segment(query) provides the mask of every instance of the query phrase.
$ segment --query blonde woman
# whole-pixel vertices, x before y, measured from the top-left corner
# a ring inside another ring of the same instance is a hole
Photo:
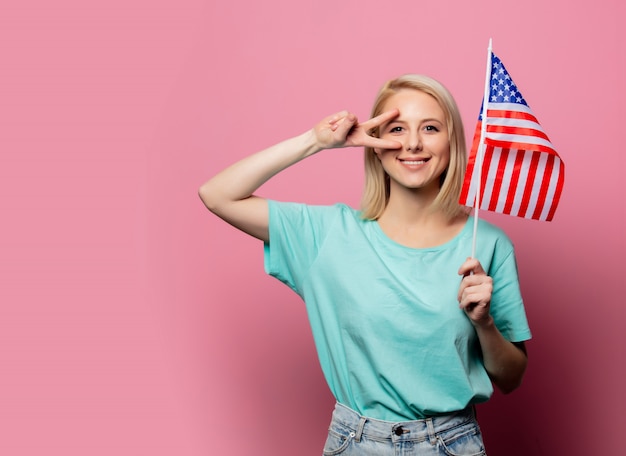
[[[489,399],[494,385],[507,394],[520,385],[527,363],[524,341],[531,338],[520,293],[513,246],[503,231],[481,220],[475,258],[470,257],[473,220],[465,208],[457,204],[466,164],[464,132],[457,105],[445,86],[426,76],[406,75],[385,83],[378,95],[369,121],[361,122],[347,110],[324,119],[311,130],[241,160],[213,177],[200,188],[200,196],[208,209],[233,226],[264,242],[266,271],[292,288],[305,302],[323,372],[336,402],[323,455],[392,455],[410,451],[417,455],[485,455],[481,433],[474,413],[474,405]],[[342,205],[316,206],[267,200],[254,194],[261,185],[280,171],[322,150],[364,146],[366,178],[361,210]]]

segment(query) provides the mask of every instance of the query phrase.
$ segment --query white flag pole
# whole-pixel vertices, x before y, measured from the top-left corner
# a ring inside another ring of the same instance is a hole
[[[471,257],[474,258],[476,251],[476,246],[477,230],[479,214],[481,189],[482,173],[482,167],[484,159],[485,141],[487,122],[487,110],[489,99],[491,76],[492,39],[490,37],[489,41],[487,62],[482,110],[482,114],[481,133],[477,157],[476,156],[477,176],[477,189],[474,208],[474,224],[472,244],[472,253]]]

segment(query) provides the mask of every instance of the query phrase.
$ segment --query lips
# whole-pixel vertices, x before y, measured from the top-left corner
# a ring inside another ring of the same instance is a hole
[[[402,164],[409,165],[421,165],[426,163],[429,159],[428,158],[424,158],[422,159],[399,159],[399,160]]]

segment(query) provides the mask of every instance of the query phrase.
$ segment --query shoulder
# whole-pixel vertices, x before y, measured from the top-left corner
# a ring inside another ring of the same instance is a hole
[[[362,223],[361,211],[355,209],[345,204],[341,203],[330,205],[311,205],[302,203],[286,202],[280,202],[272,200],[268,200],[270,215],[270,224],[287,224],[297,226],[307,226],[318,227],[319,229],[328,228],[336,223],[349,224],[358,224]]]
[[[477,229],[476,250],[477,256],[490,275],[494,276],[499,271],[517,271],[515,247],[512,241],[502,228],[485,220],[479,219]]]
[[[289,202],[282,202],[274,200],[267,200],[271,211],[286,213],[292,213],[309,214],[313,216],[341,216],[355,218],[360,218],[361,211],[355,209],[343,203],[338,203],[331,205],[312,205],[303,203]]]
[[[512,247],[512,242],[510,238],[503,229],[496,225],[490,222],[483,219],[478,219],[477,228],[479,240],[482,236],[482,238],[491,242],[498,242],[504,244],[511,245]],[[473,218],[468,222],[473,224]]]

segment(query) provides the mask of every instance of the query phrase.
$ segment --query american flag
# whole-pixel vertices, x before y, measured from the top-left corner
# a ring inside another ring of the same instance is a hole
[[[479,173],[481,178],[480,186],[481,192],[480,209],[539,220],[552,220],[560,197],[564,181],[564,164],[499,58],[491,52],[491,71],[489,97],[487,108],[484,155],[481,174],[476,164],[480,142],[482,123],[485,117],[482,107],[475,132],[460,200],[461,205],[474,206],[478,185]]]

